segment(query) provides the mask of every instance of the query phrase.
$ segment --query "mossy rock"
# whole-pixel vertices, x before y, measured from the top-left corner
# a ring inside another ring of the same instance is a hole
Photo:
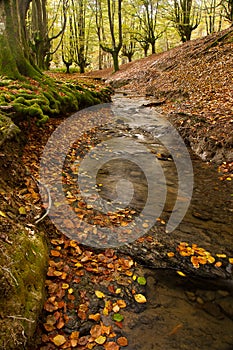
[[[0,272],[0,307],[1,311],[0,326],[0,349],[23,349],[25,344],[32,338],[36,329],[38,318],[41,311],[44,298],[44,284],[46,273],[47,249],[42,237],[37,232],[31,237],[24,227],[18,224],[15,232],[15,225],[13,231],[7,234],[12,241],[12,245],[6,244],[2,246],[3,253],[0,259],[2,268]]]
[[[10,118],[1,114],[0,115],[0,146],[7,140],[9,140],[15,137],[20,133],[20,129],[16,126]]]

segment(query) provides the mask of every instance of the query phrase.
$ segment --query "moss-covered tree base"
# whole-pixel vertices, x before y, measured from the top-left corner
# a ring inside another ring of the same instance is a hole
[[[54,117],[63,115],[67,115],[80,109],[103,102],[109,101],[111,92],[109,88],[102,86],[97,92],[94,85],[94,89],[92,83],[89,87],[79,83],[73,82],[64,82],[52,79],[45,75],[38,80],[28,79],[25,78],[25,81],[7,79],[9,78],[0,77],[0,111],[3,115],[8,116],[15,122],[24,119],[30,120],[31,117],[36,117],[38,126],[45,123],[49,117]]]

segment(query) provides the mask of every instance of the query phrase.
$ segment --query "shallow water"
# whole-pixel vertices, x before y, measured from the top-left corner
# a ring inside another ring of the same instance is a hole
[[[133,165],[118,159],[114,164],[106,164],[98,175],[98,181],[103,184],[103,188],[100,192],[104,200],[112,201],[113,192],[118,206],[125,205],[129,196],[131,206],[138,210],[142,209],[148,199],[148,183],[154,182],[155,186],[150,190],[154,199],[148,205],[146,218],[149,222],[151,218],[155,217],[155,207],[163,210],[162,216],[167,222],[173,211],[180,222],[176,229],[170,233],[173,242],[178,243],[182,241],[194,243],[214,253],[226,253],[228,257],[233,256],[232,233],[232,199],[230,195],[232,188],[228,183],[223,183],[219,181],[216,169],[208,164],[204,163],[191,153],[191,159],[194,177],[194,187],[190,205],[186,211],[190,196],[192,181],[192,172],[186,163],[179,167],[174,164],[183,157],[181,150],[170,138],[177,134],[170,126],[167,120],[154,110],[143,106],[149,101],[144,98],[132,98],[119,95],[114,97],[113,110],[116,118],[115,124],[117,139],[106,147],[112,147],[113,155],[122,157],[121,151],[117,150],[118,146],[134,161],[133,154],[141,163],[141,169],[134,169]],[[123,331],[129,340],[128,350],[155,350],[188,349],[205,350],[209,349],[228,350],[233,349],[233,308],[232,283],[220,282],[216,284],[206,280],[198,281],[178,276],[175,271],[149,269],[141,266],[142,274],[148,277],[146,290],[148,302],[144,310],[137,314],[129,310],[124,312],[125,320]],[[155,165],[150,160],[149,152],[156,155],[163,173],[161,177],[165,177],[166,196],[160,201],[162,194],[160,187],[165,185],[161,178],[154,181],[153,169]],[[132,181],[136,195],[132,198],[131,193],[127,187],[128,181]],[[105,135],[113,135],[113,125],[105,130]],[[120,189],[116,191],[116,184],[123,179],[127,179],[126,183],[121,183]],[[139,251],[140,261],[147,252]],[[183,179],[186,185],[179,189],[180,183]],[[180,204],[174,208],[178,195]],[[146,174],[146,183],[142,173]],[[229,263],[228,267],[229,271],[232,267]],[[127,143],[129,139],[135,142]],[[143,151],[142,145],[148,151]],[[130,129],[126,131],[126,124]]]

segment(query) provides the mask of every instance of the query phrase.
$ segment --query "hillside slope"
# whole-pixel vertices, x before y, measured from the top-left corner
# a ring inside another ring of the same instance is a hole
[[[233,27],[224,31],[204,38],[191,41],[166,52],[148,57],[122,66],[119,72],[113,74],[108,70],[90,73],[101,76],[117,89],[150,96],[155,105],[160,105],[159,110],[167,114],[185,139],[203,160],[213,160],[219,163],[223,161],[233,162],[233,153],[232,149],[233,143]]]

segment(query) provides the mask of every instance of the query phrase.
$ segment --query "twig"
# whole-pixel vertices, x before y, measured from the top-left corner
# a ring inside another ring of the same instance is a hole
[[[7,316],[7,318],[11,318],[15,319],[24,320],[28,322],[34,323],[35,321],[36,320],[31,320],[27,318],[23,317],[19,315],[20,316],[15,316],[11,315],[13,316],[9,315],[11,316]]]
[[[18,286],[18,282],[15,277],[14,277],[12,273],[9,269],[5,267],[1,267],[2,269],[3,270],[7,272],[8,272],[8,273],[11,277],[17,286]]]
[[[38,180],[36,180],[39,184],[40,186],[44,187],[47,193],[48,199],[48,206],[44,215],[35,221],[36,225],[37,224],[41,221],[48,215],[51,208],[52,202],[50,192],[48,188]]]

